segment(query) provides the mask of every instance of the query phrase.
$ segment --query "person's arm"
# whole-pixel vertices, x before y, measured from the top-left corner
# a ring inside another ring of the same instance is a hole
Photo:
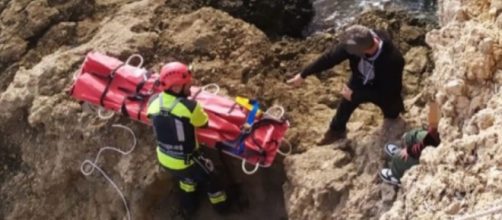
[[[332,67],[342,62],[347,59],[348,59],[349,55],[341,45],[338,45],[335,49],[331,49],[326,52],[315,61],[304,68],[300,74],[302,78],[305,78],[310,75],[319,73]]]
[[[207,127],[209,122],[208,117],[204,110],[203,109],[200,104],[197,103],[195,108],[194,108],[190,122],[194,127],[199,128]]]
[[[440,143],[440,139],[439,134],[437,128],[431,127],[430,127],[427,134],[422,141],[416,144],[411,146],[407,146],[406,150],[407,150],[408,155],[409,155],[417,159],[420,157],[421,153],[425,147],[430,146],[432,146],[437,147]]]

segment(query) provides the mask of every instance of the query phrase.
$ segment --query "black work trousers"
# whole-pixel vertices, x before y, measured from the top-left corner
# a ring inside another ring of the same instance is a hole
[[[330,124],[330,129],[336,131],[346,131],[346,125],[349,120],[351,115],[354,111],[360,104],[367,103],[372,103],[378,106],[382,110],[383,114],[386,119],[394,119],[398,117],[400,113],[404,111],[404,106],[402,98],[400,96],[392,98],[387,98],[377,97],[371,96],[373,97],[365,97],[360,101],[356,102],[352,101],[348,101],[344,97],[338,107],[337,111]]]
[[[213,207],[218,211],[223,211],[228,206],[225,192],[221,186],[223,185],[216,179],[215,173],[211,171],[198,159],[194,158],[195,163],[191,166],[183,170],[173,170],[163,167],[178,179],[180,188],[182,193],[181,198],[181,205],[184,210],[188,212],[194,212],[197,208],[198,204],[196,190],[202,187],[206,192]]]

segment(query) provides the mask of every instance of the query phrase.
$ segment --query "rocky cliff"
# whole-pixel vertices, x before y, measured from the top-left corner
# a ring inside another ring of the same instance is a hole
[[[320,34],[303,39],[276,36],[283,33],[265,33],[254,25],[229,15],[238,16],[238,7],[225,1],[95,0],[74,0],[70,1],[36,0],[32,1],[5,1],[0,4],[0,142],[0,219],[124,219],[125,211],[117,192],[99,175],[84,176],[79,172],[82,160],[94,158],[100,147],[111,145],[126,150],[132,141],[127,133],[111,126],[116,123],[127,124],[136,134],[139,143],[130,155],[124,156],[106,152],[98,162],[117,184],[127,198],[134,219],[177,219],[175,189],[171,177],[159,168],[155,159],[153,135],[150,128],[119,116],[104,121],[67,95],[66,91],[87,52],[93,50],[104,52],[124,60],[133,53],[140,53],[145,57],[147,69],[157,70],[165,61],[176,60],[194,64],[197,84],[218,83],[222,88],[222,94],[257,97],[266,107],[277,103],[285,107],[292,126],[287,136],[293,144],[293,155],[277,159],[274,166],[251,176],[242,175],[237,167],[231,170],[251,204],[246,209],[224,218],[232,219],[443,219],[481,209],[497,198],[501,192],[500,141],[501,83],[502,30],[501,2],[496,0],[456,1],[440,1],[440,29],[425,19],[412,17],[402,12],[371,12],[363,14],[356,22],[389,31],[406,58],[404,95],[407,111],[399,121],[383,121],[380,110],[372,105],[364,105],[354,113],[350,122],[348,139],[329,146],[315,147],[314,142],[326,129],[340,99],[339,92],[348,75],[348,66],[343,64],[316,77],[310,77],[301,88],[294,89],[284,84],[285,80],[337,41],[337,34]],[[441,103],[443,116],[440,127],[444,142],[436,149],[429,149],[423,154],[421,165],[410,170],[403,179],[403,187],[397,190],[378,181],[376,172],[385,165],[382,148],[384,143],[398,139],[405,130],[425,123],[425,102],[433,97]],[[203,203],[197,219],[220,218]],[[245,1],[245,20],[252,21],[249,2]],[[305,1],[294,1],[303,9]],[[289,32],[288,27],[277,28]],[[206,6],[218,7],[226,12]]]
[[[500,154],[502,139],[500,114],[502,107],[501,102],[502,52],[502,1],[496,0],[458,1],[442,0],[439,12],[441,28],[428,33],[427,42],[432,48],[436,67],[430,78],[433,83],[425,88],[425,92],[437,98],[442,107],[443,118],[440,124],[440,131],[443,138],[442,144],[436,149],[427,149],[421,159],[421,165],[411,170],[405,177],[397,199],[390,211],[381,217],[381,219],[401,219],[405,216],[418,219],[446,219],[456,216],[464,216],[488,209],[500,204],[501,183],[502,171]],[[502,215],[478,217],[472,219],[500,219]]]

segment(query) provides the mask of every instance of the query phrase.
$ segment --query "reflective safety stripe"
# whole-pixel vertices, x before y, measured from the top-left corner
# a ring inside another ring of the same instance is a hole
[[[195,192],[197,184],[193,182],[183,181],[179,181],[179,186],[182,191],[183,189],[183,191],[188,193]]]
[[[158,142],[158,145],[160,149],[160,151],[172,157],[174,157],[178,159],[183,159],[185,158],[185,154],[183,151],[183,146],[181,145],[175,145],[165,144],[161,142]]]
[[[209,199],[212,205],[216,204],[221,203],[226,201],[227,197],[226,198],[226,193],[223,191],[219,191],[215,193],[208,193]]]
[[[173,119],[175,120],[175,124],[176,128],[177,136],[179,142],[184,142],[185,140],[185,136],[183,123],[179,120],[177,119]]]
[[[194,161],[189,159],[188,164],[185,164],[185,160],[181,159],[177,159],[168,155],[164,154],[160,149],[161,148],[157,147],[157,155],[158,159],[161,164],[162,165],[170,169],[176,170],[180,170],[185,169],[189,167],[194,164]]]

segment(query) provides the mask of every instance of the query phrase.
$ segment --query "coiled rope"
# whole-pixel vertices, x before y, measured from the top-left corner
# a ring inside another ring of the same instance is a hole
[[[115,124],[111,126],[115,128],[120,128],[125,130],[131,134],[133,139],[133,143],[128,151],[123,151],[117,148],[109,146],[106,146],[100,149],[97,155],[93,161],[86,159],[81,163],[80,170],[83,175],[88,176],[92,174],[95,169],[99,171],[105,178],[113,187],[117,192],[121,198],[127,213],[127,220],[131,220],[131,213],[126,199],[123,193],[115,183],[97,164],[99,158],[104,151],[109,150],[117,152],[125,156],[131,153],[134,149],[137,143],[137,140],[135,135],[131,128],[120,124]]]

